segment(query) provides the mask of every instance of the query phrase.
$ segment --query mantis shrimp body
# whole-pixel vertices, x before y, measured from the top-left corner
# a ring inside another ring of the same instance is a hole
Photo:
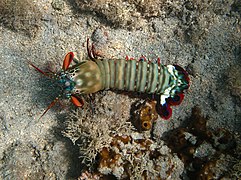
[[[79,62],[74,58],[74,54],[70,51],[65,57],[62,69],[59,73],[47,73],[42,71],[32,64],[30,63],[35,69],[49,77],[57,79],[63,88],[63,92],[62,96],[71,100],[75,105],[79,107],[83,106],[83,100],[81,99],[81,95],[90,94],[103,90],[113,90],[134,91],[143,93],[159,95],[159,106],[155,107],[162,118],[166,119],[170,118],[172,111],[171,106],[180,104],[184,96],[183,91],[189,87],[189,79],[185,70],[177,65],[169,65],[165,66],[157,62],[146,61],[144,57],[139,60],[118,59],[114,60],[99,58],[95,57],[93,46],[91,50],[87,47],[89,56],[91,60],[87,60]],[[50,105],[41,117],[54,105],[58,98],[55,99]],[[70,66],[72,61],[76,62],[76,65]]]

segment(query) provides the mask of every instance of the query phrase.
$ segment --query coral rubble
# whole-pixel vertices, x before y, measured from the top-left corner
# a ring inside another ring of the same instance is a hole
[[[116,100],[112,98],[111,100],[106,101],[106,96],[104,96],[100,102],[101,106],[95,107],[95,113],[91,115],[91,109],[87,108],[74,112],[67,122],[67,126],[64,135],[70,138],[73,142],[79,146],[82,162],[89,165],[88,170],[81,176],[98,177],[111,176],[120,179],[128,178],[133,179],[135,178],[154,179],[160,178],[165,179],[169,178],[171,179],[175,179],[179,177],[183,171],[184,166],[180,159],[176,155],[171,153],[170,149],[166,146],[162,140],[154,141],[148,133],[138,132],[128,120],[122,117],[124,113],[125,115],[130,108],[126,108],[126,110],[120,111],[118,110],[122,107],[115,109],[116,104]],[[116,95],[119,101],[125,101],[126,96],[122,95]],[[152,112],[152,108],[146,111],[146,107],[153,107],[144,105],[140,108],[146,112]],[[114,92],[106,92],[110,94]],[[109,102],[106,104],[102,102]]]
[[[146,125],[143,130],[143,121],[147,121],[151,123],[156,120],[155,112],[153,112],[155,106],[155,102],[147,102],[139,103],[130,118],[130,122],[121,117],[128,112],[123,111],[117,112],[110,112],[110,109],[114,109],[115,104],[114,100],[110,100],[107,104],[99,103],[103,105],[96,108],[97,114],[90,115],[90,109],[81,110],[74,113],[67,122],[67,127],[64,134],[79,146],[82,162],[89,165],[79,178],[88,177],[94,179],[175,179],[182,177],[205,179],[217,179],[225,176],[227,177],[236,176],[238,163],[235,164],[238,154],[237,145],[238,137],[227,130],[223,129],[212,130],[207,127],[208,118],[204,117],[198,107],[193,107],[191,117],[187,119],[188,125],[185,127],[180,127],[171,131],[166,133],[164,137],[156,139],[150,131],[145,131]],[[131,123],[135,122],[141,130],[135,129]],[[228,175],[228,169],[232,169],[236,172]],[[106,98],[105,95],[102,100]]]
[[[208,119],[201,115],[201,111],[198,107],[194,107],[192,111],[192,116],[188,120],[189,123],[187,127],[181,127],[176,129],[169,133],[166,137],[166,141],[168,145],[172,150],[172,152],[177,153],[179,158],[184,162],[185,167],[187,174],[186,174],[189,178],[208,179],[218,179],[226,175],[233,164],[233,160],[235,162],[237,150],[236,149],[238,137],[235,137],[234,134],[225,129],[221,129],[213,130],[207,128],[207,121]]]
[[[134,133],[129,136],[115,136],[111,142],[111,146],[103,148],[100,153],[99,158],[98,167],[98,171],[105,175],[112,174],[119,179],[130,178],[134,177],[138,179],[159,179],[157,178],[165,179],[169,178],[173,179],[178,177],[183,170],[183,164],[176,155],[171,155],[169,149],[162,143],[158,144],[150,139],[142,137],[142,134]]]

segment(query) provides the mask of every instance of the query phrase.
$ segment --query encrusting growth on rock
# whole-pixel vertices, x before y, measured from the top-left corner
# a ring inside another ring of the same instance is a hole
[[[156,101],[145,101],[144,103],[140,103],[137,105],[136,106],[131,119],[132,120],[135,127],[140,131],[146,131],[151,130],[153,122],[158,119],[158,115],[156,111]]]

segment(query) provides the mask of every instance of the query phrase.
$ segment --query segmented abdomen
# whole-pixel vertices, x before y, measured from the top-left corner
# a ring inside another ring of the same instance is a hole
[[[167,67],[163,65],[158,65],[157,63],[151,62],[149,63],[145,61],[125,60],[111,60],[103,59],[101,60],[96,60],[96,62],[99,67],[101,71],[102,79],[102,89],[112,89],[132,91],[143,92],[151,94],[151,93],[162,94],[168,88],[175,86],[175,80],[173,75],[169,72]]]

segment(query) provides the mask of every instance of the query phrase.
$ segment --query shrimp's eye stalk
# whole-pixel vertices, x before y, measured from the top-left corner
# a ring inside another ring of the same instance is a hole
[[[65,72],[69,67],[69,66],[71,63],[74,57],[74,56],[73,52],[68,52],[70,53],[67,53],[64,59],[62,68]]]
[[[71,95],[71,102],[77,107],[81,107],[85,104],[84,103],[83,99],[80,99],[75,96],[76,95]]]

